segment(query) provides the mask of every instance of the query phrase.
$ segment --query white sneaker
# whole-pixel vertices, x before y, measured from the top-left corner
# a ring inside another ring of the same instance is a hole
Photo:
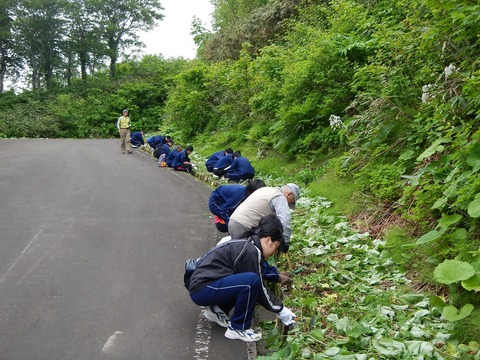
[[[215,322],[219,325],[226,328],[230,326],[230,321],[228,317],[218,306],[214,305],[215,306],[210,306],[205,309],[203,313],[204,317],[213,322]]]
[[[225,333],[225,337],[230,339],[241,340],[247,342],[253,342],[258,341],[261,339],[262,335],[261,333],[256,333],[253,329],[243,330],[239,330],[235,329],[230,326],[229,326]]]

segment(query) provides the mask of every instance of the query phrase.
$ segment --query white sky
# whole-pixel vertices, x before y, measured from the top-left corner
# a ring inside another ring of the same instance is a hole
[[[147,47],[143,51],[144,54],[162,54],[165,58],[176,57],[183,57],[189,59],[195,58],[196,52],[196,47],[191,33],[191,23],[194,16],[200,18],[202,22],[207,29],[211,29],[211,14],[213,11],[213,7],[209,0],[160,0],[161,4],[164,9],[162,12],[165,16],[156,28],[147,33],[142,33],[140,36],[141,41],[145,43]]]

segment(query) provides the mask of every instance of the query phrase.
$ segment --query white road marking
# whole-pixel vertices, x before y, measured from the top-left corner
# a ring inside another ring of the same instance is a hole
[[[24,249],[21,253],[10,266],[0,279],[0,284],[2,284],[5,280],[5,279],[12,270],[17,264],[30,247],[43,231],[43,226],[34,236],[32,239]]]
[[[120,331],[116,331],[113,335],[112,334],[104,345],[102,349],[102,352],[105,353],[110,353],[114,352],[115,347],[117,344],[118,335],[119,336],[123,333]]]
[[[194,359],[201,360],[207,360],[209,357],[209,347],[211,336],[211,323],[203,315],[203,310],[201,307],[201,310],[196,328],[195,343],[195,352]]]

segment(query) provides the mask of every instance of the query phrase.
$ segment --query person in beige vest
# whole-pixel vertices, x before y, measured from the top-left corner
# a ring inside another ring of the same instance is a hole
[[[283,232],[285,240],[285,244],[289,247],[291,234],[290,219],[290,209],[295,209],[295,204],[300,195],[300,190],[297,184],[289,183],[281,187],[266,187],[258,189],[247,198],[243,203],[238,206],[231,216],[228,225],[228,231],[232,239],[240,239],[248,233],[254,228],[257,227],[261,218],[267,215],[274,214],[279,218],[283,226]]]
[[[121,143],[121,148],[123,155],[125,152],[125,147],[127,150],[128,154],[132,153],[130,138],[130,132],[131,122],[129,117],[128,116],[128,111],[129,110],[125,109],[123,111],[123,115],[117,119],[117,127],[120,135]]]

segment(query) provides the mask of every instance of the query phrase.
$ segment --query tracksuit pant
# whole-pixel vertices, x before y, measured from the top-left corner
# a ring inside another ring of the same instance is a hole
[[[234,307],[233,315],[230,317],[231,325],[234,329],[241,330],[245,330],[250,329],[259,292],[261,288],[261,280],[258,274],[251,272],[246,272],[227,276],[214,281],[195,293],[191,294],[191,298],[194,303],[200,306],[210,306],[217,305],[228,315]]]

